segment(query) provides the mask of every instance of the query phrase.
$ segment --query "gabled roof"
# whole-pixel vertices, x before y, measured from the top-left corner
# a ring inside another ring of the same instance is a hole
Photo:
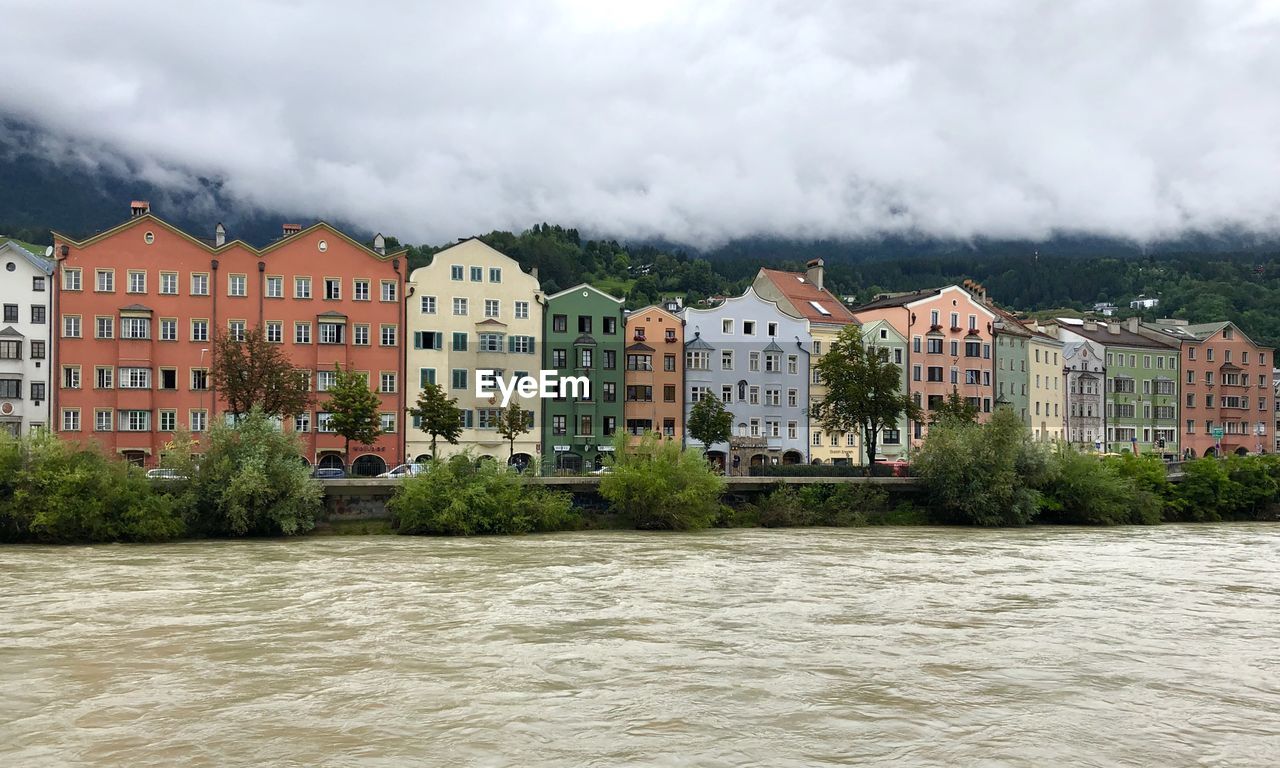
[[[1054,321],[1063,329],[1104,346],[1116,346],[1165,349],[1174,348],[1180,345],[1175,338],[1154,338],[1134,333],[1120,325],[1097,321],[1094,330],[1086,329],[1083,321],[1077,318],[1055,318]],[[1113,333],[1108,329],[1113,325],[1118,332]]]
[[[0,330],[0,337],[8,337],[25,338],[25,336],[11,326],[7,326]]]
[[[381,261],[386,261],[403,256],[409,251],[407,247],[393,253],[380,254],[324,221],[320,221],[299,231],[280,238],[260,249],[240,239],[232,240],[219,247],[186,232],[151,213],[146,213],[128,220],[117,226],[79,241],[57,232],[52,233],[55,241],[63,241],[78,248],[83,248],[131,228],[148,222],[160,227],[214,254],[240,247],[257,256],[265,256],[292,241],[304,237],[317,230],[323,230],[343,240],[372,257]]]
[[[715,348],[706,341],[701,338],[700,332],[695,332],[694,338],[691,340],[686,342],[685,347],[686,350],[702,350],[713,351]]]
[[[623,303],[624,299],[618,298],[604,292],[587,283],[582,283],[546,297],[548,301],[568,294],[577,291],[584,290],[588,290],[619,304]]]
[[[0,238],[0,254],[8,253],[25,260],[46,275],[52,274],[54,267],[54,263],[29,249],[34,247],[13,239],[5,238]]]
[[[625,352],[654,352],[653,348],[642,342],[637,342],[625,348]]]
[[[776,353],[780,353],[784,351],[782,347],[777,344],[776,340],[771,339],[768,345],[762,350],[766,352]]]
[[[869,310],[896,307],[904,307],[908,304],[938,295],[942,289],[930,289],[928,290],[895,294],[889,294],[862,305],[852,308],[850,312],[854,314]]]
[[[836,297],[824,288],[820,288],[806,278],[805,274],[765,268],[761,268],[759,274],[769,280],[802,317],[812,322],[840,324],[856,323],[856,319],[846,306]]]

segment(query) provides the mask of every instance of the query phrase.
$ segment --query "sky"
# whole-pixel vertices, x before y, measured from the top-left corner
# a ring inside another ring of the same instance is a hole
[[[738,237],[855,238],[893,234],[948,238],[1037,238],[1086,233],[1148,242],[1194,232],[1280,233],[1280,2],[1269,0],[1048,1],[1004,0],[857,2],[853,0],[446,2],[230,0],[165,3],[65,0],[0,0],[6,43],[0,50],[0,113],[32,122],[55,136],[128,157],[152,180],[180,187],[197,175],[221,178],[233,197],[255,207],[301,211],[399,235],[408,242],[442,242],[495,229],[520,230],[542,220],[626,239],[658,238],[704,247]]]

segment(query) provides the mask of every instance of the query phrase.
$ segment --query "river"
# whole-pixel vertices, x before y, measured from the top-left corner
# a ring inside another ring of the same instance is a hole
[[[486,539],[367,537],[61,548],[0,547],[0,766],[823,766],[827,765],[992,766],[1275,766],[1280,759],[1280,525],[1240,524],[1092,530],[1050,528],[992,531],[929,528],[706,532],[694,534],[589,533]]]

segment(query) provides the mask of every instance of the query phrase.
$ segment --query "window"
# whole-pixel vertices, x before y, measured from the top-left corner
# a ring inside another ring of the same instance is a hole
[[[468,299],[463,297],[455,297],[453,300],[453,315],[458,316],[466,316],[468,313]]]
[[[324,298],[327,300],[341,300],[341,291],[342,281],[338,278],[324,278]]]
[[[454,332],[452,335],[452,351],[467,351],[468,345],[468,337],[466,333],[462,332]]]
[[[82,270],[79,268],[65,268],[62,272],[62,289],[65,291],[82,291]]]
[[[208,411],[201,409],[193,409],[189,411],[189,424],[192,432],[205,432],[208,428]]]
[[[297,299],[308,299],[312,298],[312,282],[310,277],[299,276],[295,276],[294,281],[294,297]]]
[[[208,369],[204,368],[192,368],[190,372],[191,376],[191,384],[190,389],[194,391],[203,391],[209,389],[209,378]]]
[[[422,296],[420,299],[420,312],[423,314],[437,314],[437,298],[434,296]]]
[[[78,315],[63,315],[63,338],[81,338],[81,317]]]
[[[45,382],[31,382],[30,389],[30,396],[32,400],[39,402],[46,399],[46,386]]]
[[[311,325],[307,322],[295,322],[295,344],[311,344]]]
[[[663,371],[672,372],[676,371],[676,363],[677,359],[675,354],[664,354],[664,364]]]
[[[939,338],[934,338],[930,337],[927,342],[928,348],[928,354],[943,354],[943,339]]]
[[[631,371],[652,371],[652,359],[651,355],[643,354],[628,354],[626,357],[626,370]]]
[[[398,297],[397,288],[397,283],[393,280],[382,280],[380,284],[380,293],[381,301],[386,302],[396,302]]]
[[[552,319],[552,331],[558,333],[567,333],[567,315],[563,315],[555,314]]]
[[[556,436],[563,436],[567,434],[567,419],[565,415],[552,415],[552,434]]]
[[[379,392],[385,394],[395,393],[397,390],[397,374],[393,372],[382,372],[380,375],[379,388]]]
[[[114,269],[99,269],[95,271],[95,290],[98,292],[114,292]]]
[[[95,318],[95,338],[100,339],[109,339],[114,338],[114,333],[115,321],[113,317],[105,316],[99,316]]]
[[[209,321],[193,319],[191,322],[191,340],[199,342],[208,342],[208,331]]]
[[[235,297],[243,297],[247,295],[247,276],[243,274],[228,274],[228,296]]]
[[[451,279],[457,281],[462,281],[464,278],[464,269],[462,265],[451,265]]]
[[[161,368],[159,371],[159,389],[164,390],[177,390],[177,371],[173,368]]]
[[[121,367],[118,372],[118,386],[122,389],[150,389],[152,372],[150,368],[128,367]]]
[[[579,421],[579,425],[577,433],[579,435],[589,436],[594,434],[593,427],[593,420],[591,415],[581,415]]]
[[[592,356],[593,350],[589,348],[585,348],[580,351],[580,367],[584,369],[590,369],[592,366]]]
[[[592,333],[592,317],[587,315],[578,315],[578,332],[584,334],[588,334]]]
[[[357,346],[366,346],[370,345],[370,324],[355,324],[353,327],[353,344]],[[439,345],[434,348],[438,349]]]
[[[617,384],[613,382],[604,382],[602,389],[602,402],[616,402],[617,398],[616,393]]]
[[[674,403],[676,400],[676,385],[664,385],[663,390],[663,401],[669,403]]]
[[[502,268],[492,267],[489,270],[489,283],[500,283],[502,280]]]
[[[493,353],[499,353],[503,351],[503,337],[501,334],[489,333],[482,333],[478,335],[479,351]]]
[[[616,350],[604,350],[603,355],[604,356],[602,368],[605,370],[614,370],[616,367]]]
[[[80,431],[80,413],[79,409],[71,408],[66,408],[62,410],[62,431]]]
[[[146,272],[141,270],[127,270],[127,281],[126,292],[132,294],[146,294]]]
[[[41,340],[32,340],[30,343],[30,359],[35,360],[43,360],[46,356],[46,342]]]
[[[514,304],[514,315],[515,319],[528,319],[529,315],[529,302],[525,301],[516,301]]]
[[[357,301],[370,301],[370,281],[366,279],[355,279],[353,282],[353,298]]]
[[[451,388],[464,390],[467,389],[468,373],[467,369],[451,369]]]
[[[31,323],[36,324],[46,324],[47,308],[43,305],[31,305]]]
[[[101,432],[108,432],[114,430],[114,414],[112,410],[108,409],[96,409],[94,415],[94,431]]]
[[[177,341],[177,318],[160,318],[160,340],[165,341]]]
[[[380,413],[380,426],[383,433],[394,433],[396,430],[396,415],[393,413]]]
[[[319,433],[333,433],[332,423],[332,414],[325,412],[316,412],[316,431]]]
[[[282,343],[282,321],[267,321],[265,329],[265,338],[268,343]]]
[[[482,282],[483,278],[483,268],[478,266],[472,266],[469,271],[470,273],[470,280],[473,282]]]
[[[943,382],[943,368],[940,366],[929,366],[927,372],[927,380],[930,382]]]
[[[320,322],[318,325],[318,340],[320,344],[344,344],[344,324],[331,322]]]
[[[336,372],[328,370],[319,370],[316,375],[316,390],[319,392],[325,392],[330,390],[336,383]]]
[[[267,298],[283,298],[283,276],[268,276],[266,279],[265,294]]]
[[[510,351],[514,353],[533,354],[535,347],[535,338],[530,336],[517,335],[509,337],[510,341]]]
[[[41,292],[45,291],[45,278],[42,276],[34,276],[32,288],[33,292]]]
[[[310,412],[304,412],[299,414],[295,415],[294,428],[295,432],[305,433],[310,431]]]
[[[172,410],[161,410],[158,414],[159,431],[164,432],[172,432],[176,431],[176,411]]]
[[[491,299],[484,299],[484,316],[487,318],[497,318],[500,314],[500,304],[499,300]]]
[[[120,320],[121,328],[121,338],[141,340],[149,339],[151,335],[150,330],[150,326],[151,322],[149,318],[141,317],[125,317]],[[241,325],[240,328],[241,338],[236,340],[242,340],[243,336],[243,321],[240,321]]]
[[[0,378],[0,398],[7,399],[21,399],[22,380],[17,378]]]

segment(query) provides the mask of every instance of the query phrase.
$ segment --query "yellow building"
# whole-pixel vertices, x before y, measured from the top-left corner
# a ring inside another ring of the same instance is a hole
[[[1034,439],[1043,443],[1063,440],[1066,403],[1062,354],[1063,342],[1037,331],[1033,331],[1027,343],[1028,389],[1028,406],[1027,421]]]
[[[821,258],[808,262],[806,273],[797,273],[761,268],[752,285],[758,295],[776,303],[782,308],[805,319],[812,339],[809,409],[811,415],[813,404],[821,401],[826,396],[826,388],[817,375],[816,365],[845,326],[858,323],[847,307],[824,287],[824,266]],[[859,464],[861,436],[856,433],[827,433],[809,416],[809,460],[814,463]]]
[[[409,279],[407,315],[408,319],[406,403],[411,409],[425,384],[439,384],[461,409],[464,428],[456,446],[437,440],[438,455],[448,456],[470,448],[479,456],[488,456],[506,461],[512,452],[506,440],[496,432],[495,419],[502,406],[498,396],[476,397],[476,371],[492,370],[505,377],[537,374],[542,366],[538,341],[541,337],[545,298],[536,275],[523,272],[516,261],[476,239],[469,239],[436,254],[430,265],[413,270]],[[523,404],[530,430],[514,442],[514,460],[523,463],[532,462],[540,449],[540,402],[533,400]],[[410,421],[407,438],[407,456],[417,459],[430,456],[430,437]]]

